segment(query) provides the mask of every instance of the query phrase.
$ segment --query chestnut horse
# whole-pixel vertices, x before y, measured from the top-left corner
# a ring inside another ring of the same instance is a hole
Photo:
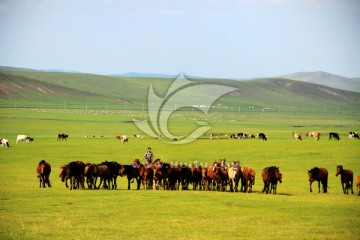
[[[328,171],[326,170],[328,169],[315,167],[315,168],[312,169],[308,171],[308,175],[310,184],[310,192],[312,192],[312,188],[311,186],[314,181],[318,181],[318,186],[319,192],[320,194],[320,181],[322,184],[324,193],[327,193],[328,175]]]
[[[359,197],[360,195],[360,176],[357,176],[356,179],[357,189]]]
[[[226,191],[228,179],[229,179],[228,175],[228,171],[226,167],[227,166],[222,164],[225,162],[217,162],[215,163],[214,163],[212,171],[215,173],[216,173],[217,177],[216,177],[218,185],[217,188],[218,191]],[[209,175],[209,170],[208,173]]]
[[[243,178],[242,179],[242,189],[244,186],[244,190],[246,193],[251,192],[252,192],[252,187],[255,183],[255,170],[249,167],[245,167],[242,171]]]
[[[276,189],[278,180],[281,184],[282,182],[282,175],[280,172],[278,167],[272,166],[271,167],[267,167],[263,169],[262,174],[263,181],[264,183],[264,187],[262,191],[262,192],[271,193],[273,190],[273,194],[276,194]]]
[[[348,194],[348,190],[351,189],[351,193],[354,194],[353,187],[353,171],[351,170],[344,170],[342,165],[338,165],[337,167],[336,176],[341,175],[341,181],[342,187],[344,194]]]
[[[37,176],[40,180],[40,189],[41,187],[45,188],[47,183],[48,187],[52,187],[51,186],[49,179],[49,176],[51,172],[51,168],[50,164],[45,161],[46,160],[41,160],[38,165],[36,170],[38,174],[38,176]]]

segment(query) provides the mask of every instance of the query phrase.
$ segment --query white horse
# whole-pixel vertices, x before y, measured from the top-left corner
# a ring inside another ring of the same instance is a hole
[[[242,177],[242,173],[241,168],[238,162],[235,162],[228,170],[228,175],[230,182],[230,187],[231,191],[236,192],[238,191],[238,185],[239,181]]]
[[[9,144],[8,139],[4,138],[0,138],[0,140],[2,147],[9,147]]]

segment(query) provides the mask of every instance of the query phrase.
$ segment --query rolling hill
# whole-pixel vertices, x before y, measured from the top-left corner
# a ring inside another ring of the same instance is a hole
[[[329,73],[325,72],[317,71],[319,72],[300,72],[281,76],[279,77],[294,80],[301,81],[318,84],[330,87],[335,88],[352,91],[360,92],[360,83],[359,79],[353,78],[349,78]]]
[[[114,108],[125,108],[142,109],[147,106],[147,100],[150,84],[158,96],[164,96],[175,79],[163,78],[119,77],[90,74],[32,71],[2,71],[0,75],[0,90],[1,106],[10,106],[15,100],[28,106],[39,105],[39,101],[55,106],[67,102],[70,107],[72,103],[75,108],[79,104],[89,103],[93,106],[101,106],[108,105]],[[245,81],[240,81],[224,79],[205,79],[193,78],[193,82],[199,84],[216,84],[230,86],[238,89],[221,98],[216,102],[216,106],[237,109],[242,107],[254,106],[258,109],[289,108],[301,107],[314,108],[359,108],[360,93],[333,88],[317,84],[280,78],[268,78]]]

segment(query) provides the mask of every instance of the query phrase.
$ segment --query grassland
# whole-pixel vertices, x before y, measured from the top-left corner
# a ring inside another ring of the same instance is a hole
[[[128,145],[114,139],[115,134],[142,134],[132,122],[132,118],[145,119],[146,115],[141,111],[102,111],[35,109],[0,109],[0,136],[9,138],[11,148],[0,148],[1,185],[0,192],[0,239],[202,239],[340,239],[357,239],[360,234],[360,198],[356,195],[343,195],[339,178],[335,177],[336,165],[341,164],[360,176],[359,149],[360,141],[347,139],[347,131],[360,131],[359,116],[333,113],[285,113],[279,112],[211,113],[207,117],[195,112],[177,112],[173,114],[168,127],[175,134],[186,134],[195,128],[194,119],[206,120],[212,128],[209,132],[223,133],[246,132],[252,133],[265,132],[269,140],[265,142],[257,139],[241,140],[210,140],[205,137],[188,144],[176,145],[150,138],[140,139],[130,138]],[[119,190],[67,190],[58,177],[58,167],[74,160],[97,163],[106,160],[113,160],[123,164],[142,157],[148,145],[152,147],[155,155],[167,162],[209,164],[224,156],[228,162],[240,160],[241,166],[250,166],[257,171],[254,192],[250,194],[223,192],[187,191],[148,191],[126,190],[126,178],[119,178]],[[280,166],[284,182],[279,185],[277,195],[262,194],[261,169],[272,165]],[[327,194],[317,193],[317,184],[313,185],[314,192],[310,193],[306,170],[316,166],[326,167],[329,171],[329,189]],[[35,170],[37,164],[42,158],[51,163],[53,171],[50,177],[52,188],[40,189]],[[320,131],[323,135],[319,142],[306,138],[301,142],[293,140],[292,132],[299,131],[303,133],[311,130]],[[32,144],[15,144],[16,134],[26,134],[35,138]],[[326,132],[335,131],[340,134],[341,141],[327,141]],[[57,142],[56,137],[59,132],[69,133],[69,141]],[[88,134],[96,136],[95,138],[84,138]]]

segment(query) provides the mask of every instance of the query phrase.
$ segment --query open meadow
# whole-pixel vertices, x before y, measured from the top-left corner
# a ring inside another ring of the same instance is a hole
[[[246,132],[256,134],[263,131],[268,138],[267,142],[256,139],[227,139],[209,140],[208,135],[187,144],[170,144],[165,141],[147,137],[143,139],[133,138],[134,134],[141,134],[131,119],[147,119],[144,111],[112,111],[88,110],[1,108],[0,113],[0,137],[9,138],[10,148],[0,148],[0,239],[191,239],[360,239],[360,198],[354,185],[354,194],[345,195],[342,191],[339,177],[335,176],[337,164],[354,171],[354,176],[360,175],[360,141],[348,139],[348,131],[360,131],[360,116],[340,113],[288,112],[215,112],[206,116],[197,112],[174,112],[167,127],[176,135],[191,133],[197,126],[194,120],[204,120],[213,128],[206,133],[230,133]],[[193,191],[135,190],[135,183],[127,190],[127,179],[118,177],[118,190],[66,189],[58,176],[60,166],[75,160],[81,160],[87,163],[99,163],[107,160],[127,164],[138,157],[141,161],[146,150],[150,146],[154,153],[154,157],[170,163],[201,164],[206,166],[221,158],[226,158],[228,163],[239,160],[242,167],[248,166],[256,170],[256,178],[252,193],[228,192],[204,191]],[[262,168],[279,165],[284,180],[278,186],[276,195],[262,193],[263,185],[261,174]],[[310,193],[307,171],[316,166],[327,168],[329,172],[329,193],[318,193],[317,182],[312,184],[314,192]],[[52,165],[51,188],[40,189],[35,167],[43,158]],[[34,138],[32,143],[15,143],[17,134],[25,134]],[[319,142],[305,137],[307,131],[318,131],[322,134]],[[129,142],[124,144],[115,139],[116,133],[129,135]],[[339,132],[340,141],[328,141],[328,132]],[[57,141],[57,134],[63,132],[69,134],[68,141]],[[294,141],[293,132],[302,132],[303,141]],[[95,137],[85,138],[86,134]]]

